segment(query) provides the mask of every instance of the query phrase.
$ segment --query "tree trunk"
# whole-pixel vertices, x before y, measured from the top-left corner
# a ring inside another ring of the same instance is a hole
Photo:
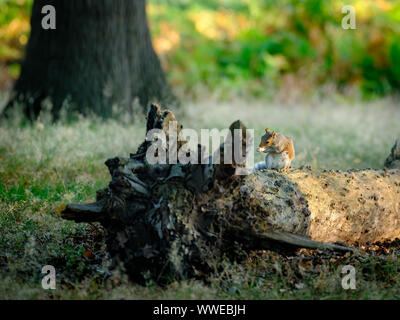
[[[22,65],[21,74],[15,85],[14,92],[7,109],[18,103],[23,105],[25,113],[31,117],[37,116],[47,98],[51,100],[54,114],[58,114],[65,101],[69,102],[72,109],[85,113],[92,112],[104,117],[111,116],[113,104],[125,108],[131,108],[136,97],[142,106],[147,107],[148,101],[176,102],[167,84],[158,59],[154,51],[146,18],[145,0],[81,0],[77,1],[63,0],[35,0],[31,17],[31,35],[27,46],[25,59]],[[56,10],[56,30],[46,30],[42,28],[42,19],[45,15],[40,12],[45,5],[53,5]]]
[[[143,281],[144,273],[150,273],[154,280],[160,283],[178,278],[205,276],[210,272],[218,270],[222,257],[240,258],[243,250],[262,249],[285,250],[300,247],[339,250],[355,250],[347,246],[394,239],[400,236],[400,169],[335,171],[315,172],[309,169],[291,170],[287,174],[274,171],[261,171],[245,176],[234,175],[240,163],[198,165],[184,164],[150,165],[144,155],[152,142],[145,141],[131,158],[113,158],[106,162],[112,178],[108,188],[98,191],[96,204],[69,204],[62,213],[62,218],[82,222],[100,221],[107,232],[106,242],[114,264],[123,264],[130,277],[136,281]],[[152,106],[147,117],[147,131],[158,127],[168,133],[169,121],[176,119],[170,111],[163,112],[156,106]],[[238,120],[230,126],[230,130],[246,127]],[[219,150],[222,156],[226,146],[222,144]],[[244,153],[248,151],[244,143]],[[326,241],[342,243],[334,244]]]

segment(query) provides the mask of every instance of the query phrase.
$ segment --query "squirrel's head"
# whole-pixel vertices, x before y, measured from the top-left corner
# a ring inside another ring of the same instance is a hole
[[[273,144],[276,133],[268,128],[265,129],[265,133],[261,138],[261,140],[258,148],[257,149],[258,152],[263,152],[265,151],[267,147],[271,146]]]

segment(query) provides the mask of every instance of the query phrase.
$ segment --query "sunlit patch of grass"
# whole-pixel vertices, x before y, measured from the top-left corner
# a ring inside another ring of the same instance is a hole
[[[81,118],[74,122],[51,122],[48,117],[42,117],[36,123],[20,125],[20,118],[0,123],[0,298],[75,299],[141,298],[152,299],[205,299],[226,298],[236,299],[297,298],[301,299],[320,298],[392,298],[398,296],[398,271],[400,264],[396,255],[382,262],[380,258],[372,258],[363,262],[348,260],[323,261],[309,270],[302,268],[280,255],[254,257],[242,264],[227,263],[223,272],[210,278],[207,284],[195,281],[176,282],[162,289],[149,282],[146,287],[130,284],[120,272],[109,273],[110,261],[105,248],[103,231],[99,225],[79,224],[62,220],[59,214],[67,202],[94,201],[96,190],[105,187],[111,178],[104,164],[105,159],[116,156],[126,156],[135,151],[145,134],[145,119],[138,117],[135,123],[112,120],[102,122],[95,118]],[[400,135],[398,124],[400,110],[394,101],[387,99],[360,105],[329,102],[293,105],[282,105],[257,101],[245,101],[219,102],[209,99],[202,102],[188,102],[178,118],[185,128],[227,128],[234,120],[241,119],[247,127],[255,129],[256,143],[266,127],[293,137],[296,149],[295,167],[310,165],[316,169],[329,168],[339,169],[381,167],[396,137]],[[359,291],[346,292],[341,289],[339,279],[340,265],[351,262],[357,264],[360,271]],[[41,267],[47,264],[55,265],[58,276],[58,286],[56,291],[46,291],[41,288]],[[87,249],[94,255],[90,259],[84,255]],[[256,160],[261,161],[264,155],[256,154]]]

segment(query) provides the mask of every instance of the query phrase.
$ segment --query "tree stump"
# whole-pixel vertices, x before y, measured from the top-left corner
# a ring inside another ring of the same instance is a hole
[[[223,258],[240,258],[245,251],[257,249],[286,250],[301,247],[349,251],[355,251],[350,245],[394,239],[400,236],[400,169],[333,171],[315,172],[308,168],[295,170],[284,173],[273,171],[258,171],[245,176],[234,175],[241,163],[201,164],[149,164],[145,155],[152,142],[144,140],[136,153],[127,158],[118,157],[105,161],[112,178],[107,189],[97,191],[97,202],[90,204],[69,204],[61,215],[65,219],[81,222],[100,222],[106,230],[106,243],[114,265],[122,264],[133,281],[142,282],[150,274],[154,281],[161,283],[183,278],[204,277],[211,272],[217,271]],[[146,133],[155,128],[168,132],[170,121],[177,121],[170,111],[162,111],[158,106],[152,105],[148,114]],[[230,130],[246,128],[239,120],[231,125]],[[222,143],[218,151],[222,160],[226,145]],[[248,153],[247,145],[243,145],[244,154]],[[183,126],[177,125],[177,131],[181,130]]]

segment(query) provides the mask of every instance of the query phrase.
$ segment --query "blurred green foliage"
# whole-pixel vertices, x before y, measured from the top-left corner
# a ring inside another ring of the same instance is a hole
[[[0,89],[2,89],[9,80],[11,78],[17,78],[20,70],[20,64],[23,54],[23,50],[28,40],[30,28],[29,17],[33,0],[0,0]]]
[[[154,46],[168,74],[171,84],[192,93],[199,85],[209,90],[225,93],[235,92],[254,95],[266,95],[274,93],[278,89],[290,90],[298,86],[304,93],[311,92],[317,87],[329,85],[340,91],[349,88],[359,89],[366,97],[389,94],[398,90],[400,83],[400,0],[279,0],[148,0],[148,12]],[[7,65],[12,76],[17,78],[19,70],[18,64],[29,32],[29,14],[33,0],[0,0],[0,63]],[[357,30],[346,30],[342,28],[342,6],[351,4],[356,8]]]
[[[221,0],[176,0],[172,1],[150,0],[148,10],[154,37],[154,44],[170,76],[172,83],[183,85],[189,90],[201,83],[212,89],[236,89],[256,95],[275,92],[277,88],[286,88],[290,90],[292,86],[300,86],[302,90],[311,92],[317,86],[328,84],[340,90],[350,87],[360,89],[366,97],[391,93],[400,87],[400,1],[370,0],[339,1],[333,0]],[[351,4],[356,8],[356,30],[346,30],[342,28],[342,6]],[[180,34],[177,40],[174,32]]]

